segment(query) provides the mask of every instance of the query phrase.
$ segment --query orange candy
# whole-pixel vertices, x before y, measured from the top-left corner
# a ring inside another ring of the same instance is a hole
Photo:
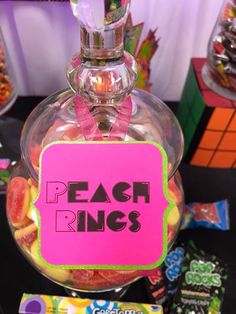
[[[30,190],[29,185],[26,179],[22,177],[14,177],[10,182],[8,186],[7,199],[7,211],[9,218],[10,221],[14,227],[18,227],[23,225],[27,222],[28,218],[26,216],[30,203]]]
[[[35,224],[33,223],[22,229],[16,230],[15,233],[15,238],[19,245],[24,245],[28,248],[30,248],[31,245],[35,240],[37,236],[37,228]]]

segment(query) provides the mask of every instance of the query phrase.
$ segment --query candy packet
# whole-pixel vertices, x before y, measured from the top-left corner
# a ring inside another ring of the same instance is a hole
[[[159,273],[155,276],[149,276],[145,278],[147,290],[149,295],[149,300],[151,303],[162,304],[164,309],[164,313],[168,313],[171,305],[173,297],[176,292],[180,277],[182,273],[182,266],[184,262],[185,258],[185,245],[182,243],[177,243],[167,255],[165,260],[163,264],[159,269]]]
[[[226,264],[216,257],[208,255],[204,252],[198,250],[190,244],[186,253],[180,281],[177,292],[174,298],[173,304],[170,313],[175,314],[183,313],[186,314],[220,314],[225,291],[225,286],[228,275],[228,270]]]
[[[184,217],[182,223],[181,229],[193,228],[202,227],[211,229],[215,229],[225,231],[230,229],[229,218],[229,203],[227,199],[212,203],[198,203],[194,202],[186,205],[185,210]]]
[[[159,266],[158,271],[158,272],[156,275],[148,276],[145,278],[145,283],[146,285],[150,303],[160,304],[164,304],[167,300],[167,293],[166,284],[164,280],[164,276],[161,268]]]
[[[42,295],[30,294],[24,293],[22,297],[19,310],[19,314],[142,314],[163,314],[162,307],[158,305],[152,304],[147,304],[124,302],[101,300],[84,299],[68,297],[46,295]]]
[[[162,268],[167,289],[168,297],[172,296],[176,293],[179,279],[182,273],[182,268],[185,258],[185,245],[183,244],[177,244],[168,254],[164,262],[164,264]]]

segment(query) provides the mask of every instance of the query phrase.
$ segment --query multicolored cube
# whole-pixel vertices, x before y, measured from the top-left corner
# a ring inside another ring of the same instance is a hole
[[[217,94],[208,88],[203,81],[201,73],[202,68],[205,63],[206,59],[202,58],[192,58],[188,74],[177,115],[183,130],[185,139],[185,160],[193,165],[215,168],[236,168],[236,102],[225,98]]]

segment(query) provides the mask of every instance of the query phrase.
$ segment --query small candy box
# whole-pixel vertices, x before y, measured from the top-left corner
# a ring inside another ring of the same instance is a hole
[[[76,298],[53,296],[44,295],[40,295],[24,294],[21,301],[19,310],[19,314],[163,314],[162,307],[158,305],[144,304],[134,303],[118,302],[99,300],[82,299]]]
[[[55,282],[74,291],[103,292],[123,287],[147,274],[146,271],[154,271],[163,261],[168,248],[174,241],[179,230],[182,218],[184,198],[181,180],[177,170],[183,154],[183,137],[179,124],[172,112],[158,99],[143,91],[132,91],[137,78],[136,63],[132,56],[123,50],[123,28],[129,9],[129,1],[119,1],[115,7],[108,5],[109,1],[90,1],[88,6],[83,6],[84,1],[72,2],[73,13],[80,18],[81,34],[81,53],[74,56],[67,67],[67,78],[71,89],[60,91],[49,97],[36,107],[27,120],[21,137],[22,161],[14,170],[8,186],[7,199],[7,214],[12,233],[22,252],[40,273]],[[152,243],[158,243],[153,251]]]

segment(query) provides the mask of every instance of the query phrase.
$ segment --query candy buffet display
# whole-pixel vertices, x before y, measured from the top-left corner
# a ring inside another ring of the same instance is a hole
[[[219,94],[227,98],[231,99],[236,100],[236,93],[235,95],[236,87],[236,4],[235,0],[225,0],[222,7],[221,11],[215,26],[213,32],[209,41],[208,52],[208,56],[207,65],[203,69],[203,78],[206,84],[213,90]]]
[[[168,216],[167,222],[168,228],[168,246],[171,247],[178,233],[181,223],[184,204],[183,190],[180,176],[177,170],[183,154],[183,137],[179,124],[172,112],[159,99],[148,93],[138,90],[132,91],[137,78],[136,65],[132,56],[128,53],[123,51],[123,31],[129,8],[129,1],[119,1],[114,5],[107,1],[91,2],[89,6],[85,6],[83,1],[71,1],[74,14],[80,21],[81,31],[81,54],[76,54],[72,59],[67,68],[67,78],[71,88],[57,93],[49,97],[39,104],[28,118],[25,124],[21,138],[22,160],[14,170],[7,190],[7,214],[12,233],[21,251],[36,269],[51,280],[67,288],[78,291],[100,292],[115,289],[126,285],[145,275],[144,271],[139,270],[89,269],[77,269],[71,268],[59,269],[45,265],[39,257],[39,219],[34,204],[39,192],[40,159],[43,151],[47,145],[58,142],[115,141],[151,141],[162,145],[167,155],[168,161],[168,190],[169,196],[174,204]],[[97,164],[102,170],[103,164]],[[152,273],[158,271],[154,269]]]

